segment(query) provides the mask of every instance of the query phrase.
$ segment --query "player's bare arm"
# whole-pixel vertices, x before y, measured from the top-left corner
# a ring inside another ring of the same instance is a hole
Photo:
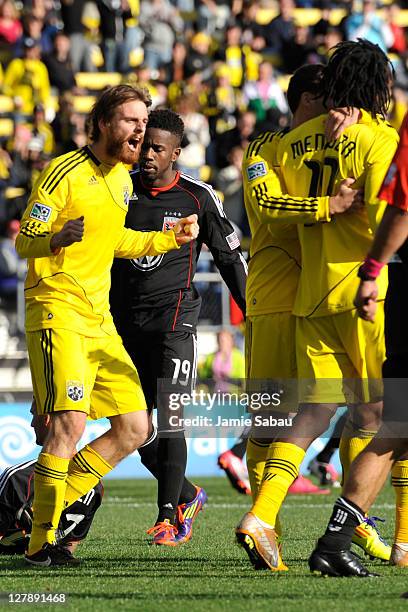
[[[369,258],[383,265],[387,263],[395,252],[399,249],[408,237],[408,212],[400,209],[394,206],[388,206],[374,238],[374,242],[368,257]],[[378,294],[377,284],[375,278],[362,278],[356,296],[354,303],[357,309],[359,316],[365,320],[372,321],[374,320],[377,308],[376,301]]]
[[[347,127],[358,123],[360,116],[360,109],[353,107],[344,107],[342,108],[337,108],[329,110],[327,117],[325,129],[325,136],[328,141],[337,140]]]

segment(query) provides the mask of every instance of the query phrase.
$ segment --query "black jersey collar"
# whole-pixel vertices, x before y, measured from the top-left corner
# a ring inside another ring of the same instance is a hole
[[[84,148],[84,150],[86,153],[91,159],[95,164],[95,165],[99,166],[101,165],[101,161],[95,156],[88,145],[87,144]]]

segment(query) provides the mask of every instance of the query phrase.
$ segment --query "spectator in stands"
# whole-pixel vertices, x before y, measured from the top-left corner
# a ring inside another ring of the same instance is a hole
[[[279,0],[279,14],[269,24],[264,27],[264,37],[266,41],[266,45],[269,51],[277,56],[277,61],[282,61],[283,45],[294,38],[295,33],[294,22],[294,10],[295,6],[293,0]]]
[[[232,23],[227,27],[225,44],[222,44],[216,55],[216,59],[220,60],[225,63],[230,71],[230,77],[231,85],[236,88],[240,88],[244,82],[246,59],[241,39],[242,34],[242,30],[238,23]]]
[[[290,74],[297,70],[301,65],[312,63],[316,63],[318,60],[317,52],[312,40],[309,27],[299,23],[295,25],[295,34],[293,39],[283,44],[283,64],[282,66],[285,72]]]
[[[44,106],[42,104],[38,104],[34,107],[33,118],[32,136],[41,140],[42,145],[41,150],[46,156],[51,157],[55,152],[55,144],[53,130],[46,119]]]
[[[323,43],[328,31],[331,26],[330,22],[331,6],[331,0],[319,0],[318,7],[321,11],[321,16],[318,22],[312,26],[311,31],[314,43],[316,46]]]
[[[65,93],[58,99],[59,110],[52,123],[52,127],[57,145],[57,153],[60,154],[75,150],[86,145],[88,141],[86,129],[86,121],[85,116],[74,111],[73,104],[73,98],[69,93]]]
[[[257,22],[257,14],[260,8],[260,4],[259,0],[244,0],[242,6],[242,11],[237,17],[236,21],[239,25],[242,31],[241,40],[243,44],[250,44],[253,39],[257,38],[261,39],[260,48],[264,48],[266,44],[264,36],[264,27]]]
[[[44,56],[43,60],[47,68],[51,85],[57,88],[59,93],[76,89],[76,84],[75,77],[72,65],[70,54],[71,43],[69,38],[62,30],[55,35],[52,53]]]
[[[255,112],[257,121],[263,121],[266,116],[266,111],[270,108],[276,108],[283,114],[288,112],[288,105],[284,94],[274,75],[273,67],[269,61],[263,61],[259,66],[259,76],[257,81],[250,81],[246,83],[243,90],[244,98],[249,109]]]
[[[1,52],[6,54],[5,57],[6,61],[11,55],[12,46],[18,41],[18,39],[22,36],[23,30],[21,22],[19,18],[19,14],[13,1],[11,0],[4,0],[0,5],[0,48]]]
[[[30,38],[24,38],[24,54],[22,58],[16,58],[11,61],[7,68],[4,76],[3,89],[3,94],[15,97],[20,97],[22,101],[22,106],[21,110],[23,114],[32,115],[35,103],[41,103],[45,106],[49,105],[50,89],[50,83],[47,68],[40,58],[41,50],[37,42]]]
[[[136,67],[135,67],[133,71],[124,78],[125,82],[132,85],[137,85],[147,88],[152,99],[152,110],[161,104],[165,104],[167,90],[165,87],[165,94],[162,93],[153,81],[151,68],[146,64],[142,64]]]
[[[70,57],[74,73],[82,71],[89,72],[97,71],[92,59],[92,49],[90,41],[85,37],[85,27],[82,21],[82,17],[86,0],[61,0],[61,15],[64,26],[65,33],[69,36],[71,45],[70,50]]]
[[[389,50],[390,53],[403,54],[407,51],[407,46],[405,29],[397,24],[398,16],[400,12],[400,6],[397,2],[393,1],[389,6],[387,12],[387,20],[391,30],[393,37],[393,42]]]
[[[223,30],[231,14],[231,2],[226,0],[201,0],[198,4],[197,11],[198,9],[198,28],[203,31],[208,31],[212,36],[216,30]]]
[[[234,128],[236,124],[236,115],[239,108],[243,106],[244,102],[240,90],[233,88],[231,84],[231,74],[227,64],[219,64],[216,70],[215,78],[216,78],[215,86],[212,91],[213,97],[213,107],[211,111],[210,128],[212,136],[223,133],[228,130]]]
[[[203,81],[209,79],[212,73],[212,61],[209,54],[211,42],[211,38],[206,32],[199,32],[194,35],[191,41],[190,48],[186,56],[184,64],[184,75],[186,80],[195,74],[200,73]]]
[[[345,26],[346,36],[348,40],[356,40],[360,38],[366,39],[377,45],[385,52],[392,46],[394,38],[390,26],[376,13],[377,5],[376,0],[362,0],[362,11],[352,11],[351,15],[346,19]]]
[[[125,74],[129,67],[129,50],[125,43],[126,21],[132,15],[129,8],[124,9],[124,6],[120,0],[97,0],[97,5],[100,16],[100,25],[99,27],[102,38],[102,49],[104,60],[104,70],[107,72],[113,72],[118,71]]]
[[[232,148],[228,155],[229,165],[220,170],[216,179],[216,187],[224,195],[223,206],[225,213],[229,219],[235,226],[239,228],[241,235],[249,235],[249,228],[244,205],[242,181],[242,171],[243,149],[238,146]]]
[[[245,149],[253,138],[256,122],[256,116],[254,112],[250,110],[240,114],[238,118],[236,127],[216,137],[216,156],[218,168],[223,168],[229,165],[228,156],[233,147],[237,146]]]
[[[167,63],[171,60],[173,46],[175,41],[176,33],[181,33],[183,30],[183,22],[177,9],[171,4],[169,0],[142,0],[140,7],[140,25],[145,34],[145,37],[143,46],[145,55],[143,61],[153,69],[158,69],[160,65]]]
[[[201,168],[206,164],[206,149],[210,142],[210,135],[208,121],[206,117],[200,112],[200,105],[197,96],[192,93],[181,96],[178,102],[176,110],[180,115],[184,123],[185,145],[182,149],[179,157],[177,163],[178,168],[182,171],[196,179],[200,179]]]
[[[17,290],[19,282],[23,282],[27,271],[26,261],[19,258],[15,248],[15,240],[20,228],[20,224],[18,220],[14,219],[8,222],[6,226],[5,235],[0,238],[0,303],[1,309],[5,311],[9,320],[9,336],[15,336],[18,334],[17,323]]]
[[[56,28],[45,23],[44,18],[36,15],[30,12],[24,15],[23,22],[23,26],[24,34],[16,44],[15,55],[21,57],[23,53],[24,38],[30,38],[36,41],[43,54],[47,54],[52,51],[53,43],[53,38],[56,32]]]
[[[184,42],[176,40],[173,46],[171,61],[161,65],[159,69],[160,75],[160,79],[167,85],[176,82],[181,83],[184,79],[184,67],[187,56],[187,49]]]
[[[213,382],[214,386],[214,391],[225,392],[229,392],[233,391],[234,387],[242,387],[245,375],[245,361],[244,356],[240,350],[235,346],[233,334],[228,329],[223,329],[217,335],[217,351],[207,356],[203,364],[199,365],[198,372],[200,379]]]

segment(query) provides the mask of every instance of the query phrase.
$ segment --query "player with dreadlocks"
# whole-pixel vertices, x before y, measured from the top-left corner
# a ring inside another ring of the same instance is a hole
[[[300,408],[288,435],[271,443],[258,496],[250,512],[244,516],[236,532],[251,536],[244,528],[255,516],[262,531],[262,547],[252,546],[251,553],[259,556],[259,566],[266,565],[279,571],[279,557],[275,531],[276,517],[311,443],[326,430],[338,406],[346,404],[352,407],[352,418],[340,449],[345,478],[352,461],[374,436],[379,425],[382,389],[375,381],[381,378],[381,366],[384,359],[383,318],[379,316],[375,325],[358,320],[353,301],[358,284],[356,272],[372,242],[372,235],[384,211],[384,203],[377,201],[377,194],[397,145],[397,133],[387,125],[384,119],[389,99],[392,70],[386,57],[378,47],[365,40],[338,44],[324,73],[322,83],[322,100],[331,106],[353,106],[363,110],[359,124],[349,127],[340,138],[332,142],[325,142],[325,114],[300,124],[294,114],[293,129],[281,139],[278,153],[282,175],[289,194],[304,197],[329,196],[336,192],[340,181],[348,177],[356,178],[353,187],[364,188],[365,209],[332,216],[329,222],[299,225],[302,267],[293,313],[296,317],[296,356],[299,382]],[[365,569],[348,550],[336,560],[332,575],[368,575]],[[358,524],[364,534],[372,529],[372,537],[376,539],[376,556],[387,560],[390,555],[390,547],[383,544],[383,552],[379,551],[378,540],[373,524],[364,514],[360,514]],[[388,280],[383,273],[378,294],[383,301]]]
[[[334,47],[335,51],[325,69],[321,83],[324,104],[334,107],[351,107],[355,105],[367,111],[374,117],[379,115],[385,119],[391,99],[391,87],[394,74],[394,70],[391,63],[378,46],[359,38],[357,42],[348,41],[340,43]]]

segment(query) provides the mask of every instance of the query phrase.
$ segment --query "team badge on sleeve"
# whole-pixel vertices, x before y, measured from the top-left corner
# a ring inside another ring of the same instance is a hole
[[[29,216],[34,219],[44,222],[48,222],[51,216],[52,208],[39,202],[35,202],[32,208],[31,212]]]
[[[74,402],[82,400],[84,396],[84,386],[81,382],[77,381],[68,381],[66,385],[67,393],[67,397]]]
[[[255,180],[255,179],[266,175],[267,174],[267,170],[265,162],[258,162],[248,166],[246,170],[248,179],[250,181]]]
[[[226,240],[231,250],[233,250],[239,247],[240,247],[240,242],[238,237],[235,231],[232,232],[232,233],[226,236]]]

